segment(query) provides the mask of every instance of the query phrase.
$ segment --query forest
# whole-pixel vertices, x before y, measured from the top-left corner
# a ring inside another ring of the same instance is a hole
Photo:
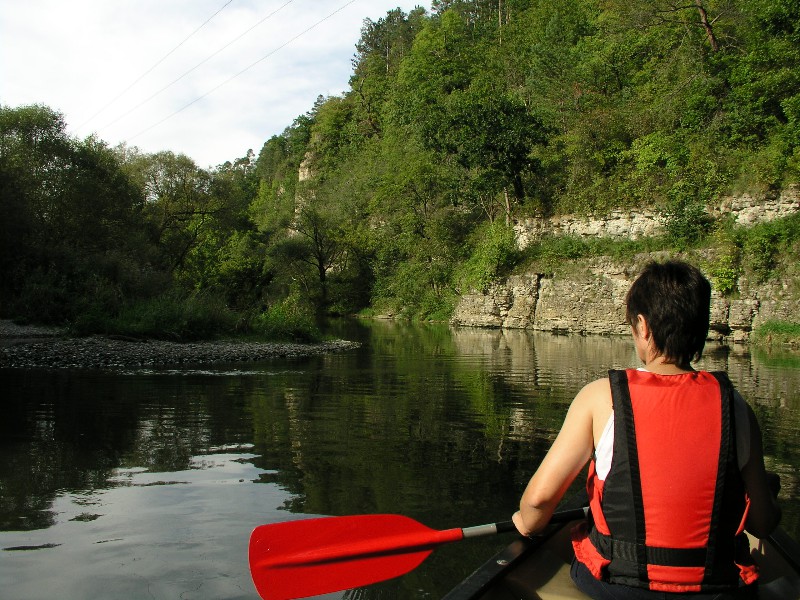
[[[752,246],[764,256],[800,248],[800,226],[796,219],[752,237],[705,218],[704,207],[724,194],[775,192],[800,181],[800,0],[435,0],[429,9],[393,10],[376,21],[366,19],[355,47],[348,90],[341,96],[323,97],[255,152],[203,170],[188,156],[165,152],[146,154],[131,146],[112,147],[97,137],[73,138],[58,110],[40,105],[0,108],[0,318],[66,325],[74,332],[193,339],[243,333],[299,339],[313,339],[319,315],[386,314],[415,319],[447,319],[460,294],[527,266],[544,250],[518,251],[511,226],[521,216],[602,213],[618,208],[655,207],[663,215],[667,235],[649,243],[675,249],[723,241],[732,248],[720,270],[745,268]],[[572,258],[576,243],[562,240],[549,250]]]

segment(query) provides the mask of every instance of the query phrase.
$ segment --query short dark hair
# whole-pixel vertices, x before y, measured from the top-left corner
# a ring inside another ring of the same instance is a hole
[[[699,269],[685,262],[672,260],[663,263],[653,262],[647,264],[632,285],[626,296],[626,321],[635,328],[637,321],[637,315],[641,314],[646,320],[652,333],[655,348],[668,362],[687,367],[693,360],[700,360],[709,329],[711,286]]]

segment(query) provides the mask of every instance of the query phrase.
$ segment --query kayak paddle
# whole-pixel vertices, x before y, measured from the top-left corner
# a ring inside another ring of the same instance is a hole
[[[386,514],[315,518],[259,526],[251,534],[249,549],[249,562],[252,577],[258,592],[264,600],[288,600],[318,595],[367,585],[402,575],[416,568],[437,546],[467,538],[517,531],[511,521],[464,528],[434,530],[408,517]],[[584,518],[587,510],[580,508],[555,513],[550,522],[564,522]]]

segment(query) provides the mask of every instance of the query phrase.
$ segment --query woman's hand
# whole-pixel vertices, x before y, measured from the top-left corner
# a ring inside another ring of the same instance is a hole
[[[527,537],[530,533],[525,526],[520,511],[516,511],[512,517],[512,521],[520,534]]]

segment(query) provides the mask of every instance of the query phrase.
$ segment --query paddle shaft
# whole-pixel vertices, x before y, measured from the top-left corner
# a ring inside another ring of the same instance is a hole
[[[516,527],[511,520],[491,524],[462,528],[463,539],[516,531]],[[589,508],[583,507],[574,509],[555,512],[551,518],[550,523],[563,523],[584,518]]]

